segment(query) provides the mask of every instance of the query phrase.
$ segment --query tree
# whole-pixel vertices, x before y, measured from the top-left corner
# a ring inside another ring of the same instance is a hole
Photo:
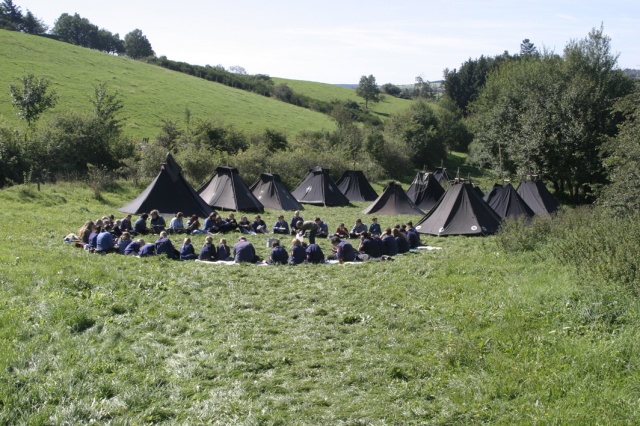
[[[430,99],[435,97],[434,92],[429,82],[424,80],[420,75],[415,78],[414,90],[413,95],[414,98],[419,98]]]
[[[26,120],[29,127],[36,122],[40,115],[49,108],[53,108],[57,102],[57,96],[54,90],[47,94],[50,83],[48,79],[41,77],[37,79],[32,73],[19,79],[21,85],[10,85],[10,91],[12,99],[12,103],[18,110],[18,114],[20,118]]]
[[[136,29],[125,35],[124,42],[124,46],[126,55],[133,59],[137,59],[151,57],[155,55],[151,45],[146,36],[138,29]]]
[[[118,116],[124,106],[119,96],[118,92],[109,92],[107,84],[103,82],[94,87],[93,98],[90,99],[90,102],[93,107],[93,113],[104,132],[112,137],[119,137],[121,132],[122,124]]]
[[[55,22],[52,30],[52,34],[56,35],[66,42],[79,46],[92,48],[95,44],[95,40],[97,39],[98,27],[90,23],[88,19],[82,17],[76,13],[73,16],[63,12]]]
[[[377,85],[375,77],[372,75],[367,76],[363,75],[360,80],[358,87],[356,88],[356,92],[357,96],[362,97],[365,101],[365,109],[368,109],[368,103],[371,102],[376,103],[380,101],[380,90]]]
[[[520,54],[523,55],[534,55],[538,54],[537,47],[528,39],[524,39],[521,44],[520,47]]]
[[[385,83],[381,88],[382,92],[391,96],[397,97],[402,93],[402,89],[399,87],[391,83]]]
[[[12,0],[4,0],[0,5],[0,28],[16,31],[20,30],[20,26],[22,25],[23,17],[22,13],[19,6],[15,5]]]
[[[20,26],[20,30],[25,33],[38,35],[47,33],[48,26],[41,20],[34,15],[28,10],[24,17]]]
[[[615,134],[620,118],[611,112],[616,99],[629,93],[633,86],[632,81],[614,68],[618,57],[610,52],[610,39],[600,30],[593,29],[586,39],[569,42],[562,56],[546,53],[537,58],[507,63],[492,73],[479,97],[471,106],[471,122],[474,138],[470,151],[470,160],[477,164],[498,166],[498,148],[502,149],[505,171],[520,176],[535,171],[552,181],[559,192],[567,191],[577,201],[581,201],[593,186],[604,184],[606,177],[600,154],[604,141]]]

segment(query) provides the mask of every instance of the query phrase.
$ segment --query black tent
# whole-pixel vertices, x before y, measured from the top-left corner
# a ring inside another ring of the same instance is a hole
[[[449,187],[449,182],[451,179],[445,167],[437,167],[433,173],[436,179],[441,185],[444,189]]]
[[[183,176],[180,167],[174,159],[172,155],[168,152],[165,163],[161,164],[159,173],[149,186],[136,198],[130,203],[118,210],[133,214],[138,214],[156,209],[163,215],[172,215],[178,212],[183,212],[186,217],[196,214],[200,217],[207,217],[212,211],[211,207],[205,203]]]
[[[346,170],[336,184],[337,186],[344,195],[351,201],[372,201],[379,197],[374,189],[373,189],[362,171],[356,170]]]
[[[536,215],[548,215],[558,210],[559,206],[558,204],[543,182],[539,180],[528,180],[521,182],[517,189],[517,193],[526,203]]]
[[[298,202],[309,204],[329,206],[344,206],[349,204],[349,200],[339,189],[329,174],[329,169],[325,169],[321,167],[316,167],[309,170],[309,173],[298,187],[291,192]]]
[[[198,189],[198,193],[211,207],[223,210],[230,210],[252,212],[264,212],[264,207],[251,192],[240,176],[237,168],[226,166],[219,166],[212,177],[203,185]]]
[[[511,184],[507,183],[505,186],[495,185],[492,190],[493,195],[489,197],[487,202],[492,209],[502,218],[507,218],[524,217],[528,219],[532,218],[534,216],[534,212],[518,194]]]
[[[487,194],[483,196],[483,200],[488,203],[492,200],[491,199],[495,197],[498,193],[500,191],[503,189],[503,185],[495,183],[492,188]]]
[[[425,211],[430,210],[439,200],[445,192],[445,191],[432,173],[423,172],[419,172],[406,193],[409,198],[421,209]]]
[[[254,196],[263,204],[265,208],[280,210],[303,210],[302,206],[293,196],[290,191],[286,188],[277,174],[266,173],[262,173],[260,177],[251,185],[250,189]]]
[[[478,235],[495,233],[499,228],[501,219],[478,194],[470,183],[457,183],[451,185],[439,202],[419,221],[415,228],[419,233],[439,236],[456,235]]]
[[[372,214],[374,213],[384,215],[424,215],[424,211],[417,207],[404,191],[400,185],[394,182],[389,182],[380,196],[369,206],[362,212],[365,214]]]

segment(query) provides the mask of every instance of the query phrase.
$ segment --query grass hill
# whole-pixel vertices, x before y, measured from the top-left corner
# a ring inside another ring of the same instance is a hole
[[[29,73],[49,78],[59,97],[58,109],[68,109],[81,110],[86,108],[94,86],[106,81],[110,89],[119,91],[124,103],[125,133],[134,138],[153,137],[158,133],[163,118],[183,122],[185,108],[190,108],[193,120],[217,117],[247,133],[257,133],[268,127],[291,135],[303,130],[334,129],[334,122],[325,115],[255,94],[221,85],[126,58],[114,56],[41,37],[0,30],[0,96],[0,119],[16,125],[19,121],[12,103],[7,85],[16,83],[15,79]]]

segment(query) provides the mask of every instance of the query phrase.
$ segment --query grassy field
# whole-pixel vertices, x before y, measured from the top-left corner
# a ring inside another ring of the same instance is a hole
[[[44,185],[39,193],[34,186],[17,186],[0,191],[0,399],[0,424],[239,424],[248,425],[331,424],[354,425],[426,424],[637,424],[640,420],[639,325],[637,297],[618,286],[578,278],[573,271],[555,260],[545,245],[532,252],[505,252],[497,238],[423,238],[427,243],[443,249],[402,256],[392,262],[288,267],[220,266],[153,258],[142,259],[95,255],[62,243],[63,235],[76,231],[85,220],[116,212],[142,190],[121,182],[95,199],[92,190],[79,184]],[[340,208],[308,207],[303,217],[322,216],[333,229],[340,220],[350,225],[367,204]],[[265,237],[251,237],[260,254],[266,257]],[[382,226],[407,221],[409,217],[381,218]],[[262,215],[270,225],[279,212]]]
[[[17,125],[19,121],[8,90],[9,84],[16,84],[16,79],[29,73],[49,78],[59,97],[58,110],[71,109],[80,111],[87,108],[95,86],[105,81],[109,88],[119,92],[124,103],[125,133],[133,138],[156,137],[164,119],[168,119],[183,123],[185,108],[189,108],[192,114],[192,120],[216,118],[249,134],[260,133],[266,128],[274,129],[291,136],[303,130],[334,129],[335,123],[325,115],[258,95],[125,58],[110,55],[41,37],[0,30],[0,120]],[[55,109],[43,116],[54,113]]]

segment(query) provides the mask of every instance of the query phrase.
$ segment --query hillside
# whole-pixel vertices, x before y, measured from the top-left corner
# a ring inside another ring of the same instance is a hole
[[[296,92],[304,94],[312,98],[324,101],[339,100],[353,100],[358,102],[364,109],[364,100],[356,96],[355,90],[340,86],[323,83],[277,78],[272,78],[275,84],[286,84]],[[376,104],[369,104],[370,111],[377,115],[382,119],[409,107],[411,100],[396,98],[391,96],[385,95],[383,101]]]
[[[334,129],[334,122],[325,115],[248,92],[235,89],[129,59],[110,55],[41,37],[0,30],[0,94],[0,120],[16,126],[19,121],[11,102],[8,86],[16,83],[16,79],[28,73],[48,77],[59,96],[59,102],[54,112],[68,109],[81,110],[86,108],[94,86],[102,82],[107,82],[110,89],[118,91],[124,103],[125,133],[132,138],[154,137],[159,131],[163,119],[168,119],[182,122],[187,106],[191,112],[193,120],[217,117],[247,133],[257,133],[266,128],[274,129],[289,135],[305,130]]]

